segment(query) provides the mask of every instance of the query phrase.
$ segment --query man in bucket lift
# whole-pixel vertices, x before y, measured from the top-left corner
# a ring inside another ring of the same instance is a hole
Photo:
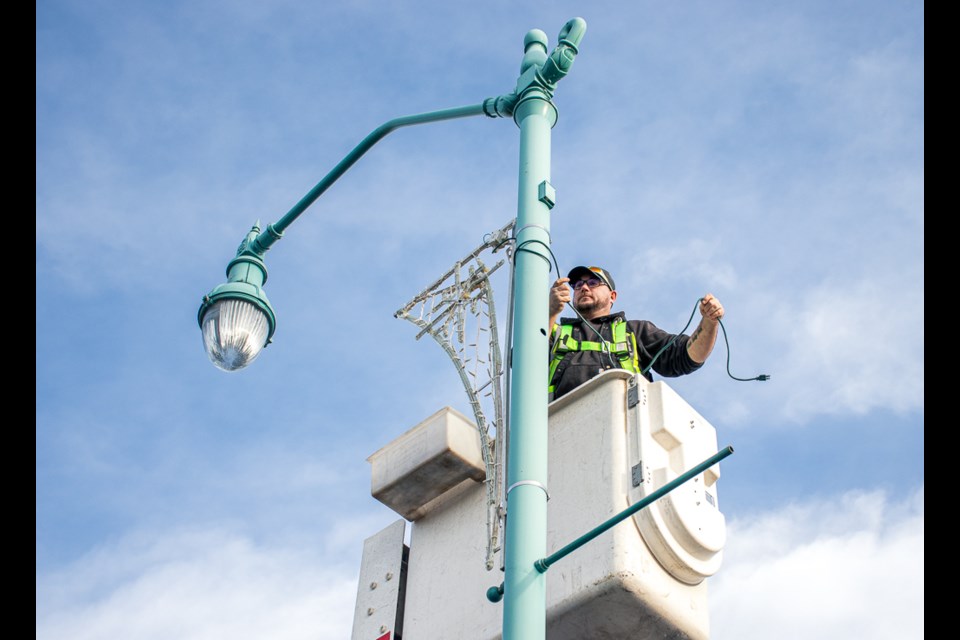
[[[549,385],[550,401],[558,398],[607,369],[622,368],[635,373],[640,372],[652,382],[651,368],[663,377],[675,377],[691,373],[699,369],[712,352],[717,336],[719,322],[724,312],[722,304],[710,292],[699,300],[700,323],[692,335],[667,333],[648,320],[626,320],[624,312],[611,313],[617,294],[613,278],[605,269],[594,266],[577,266],[564,278],[556,279],[550,291],[550,350]],[[558,319],[563,308],[571,299],[570,286],[573,290],[573,306],[579,317]]]

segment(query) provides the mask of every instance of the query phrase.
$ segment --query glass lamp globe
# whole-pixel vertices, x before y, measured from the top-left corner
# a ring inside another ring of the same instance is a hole
[[[205,351],[213,364],[224,371],[236,371],[247,366],[257,358],[267,342],[270,327],[267,314],[253,303],[238,298],[224,298],[212,303],[202,318],[201,327]]]

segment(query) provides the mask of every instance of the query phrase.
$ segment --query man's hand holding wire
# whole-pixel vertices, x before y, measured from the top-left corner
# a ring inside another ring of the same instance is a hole
[[[717,323],[724,316],[724,309],[721,303],[710,293],[708,293],[700,299],[699,308],[701,314],[704,319]]]
[[[564,277],[556,279],[550,290],[549,303],[550,317],[558,316],[562,311],[565,305],[571,301],[571,290],[568,284],[571,279]]]

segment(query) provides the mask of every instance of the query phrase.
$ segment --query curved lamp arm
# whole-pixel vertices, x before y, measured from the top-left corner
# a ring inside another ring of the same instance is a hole
[[[480,115],[499,116],[495,109],[491,114],[489,105],[497,99],[493,98],[479,104],[453,108],[400,117],[390,120],[376,128],[347,155],[309,192],[286,214],[277,222],[268,226],[266,230],[256,238],[248,249],[261,256],[280,238],[285,230],[322,194],[371,148],[390,133],[401,127]]]
[[[346,156],[278,222],[269,225],[261,232],[259,220],[239,245],[236,256],[226,268],[227,281],[203,297],[198,316],[207,355],[217,367],[226,371],[234,371],[248,366],[272,339],[276,326],[276,316],[262,288],[268,276],[263,257],[267,250],[282,237],[285,230],[322,194],[371,148],[388,134],[401,127],[486,114],[492,118],[510,115],[517,98],[511,94],[487,99],[483,103],[400,117],[387,121],[372,132]]]

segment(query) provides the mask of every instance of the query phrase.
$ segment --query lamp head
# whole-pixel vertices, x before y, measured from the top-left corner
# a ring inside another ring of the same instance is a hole
[[[237,257],[228,264],[227,271],[228,281],[216,287],[204,297],[198,313],[198,320],[201,328],[205,351],[213,364],[224,371],[234,371],[245,367],[251,363],[271,340],[276,326],[275,315],[262,287],[267,278],[266,266],[259,256],[245,251],[251,237],[255,238],[260,229],[256,224],[238,251]]]

